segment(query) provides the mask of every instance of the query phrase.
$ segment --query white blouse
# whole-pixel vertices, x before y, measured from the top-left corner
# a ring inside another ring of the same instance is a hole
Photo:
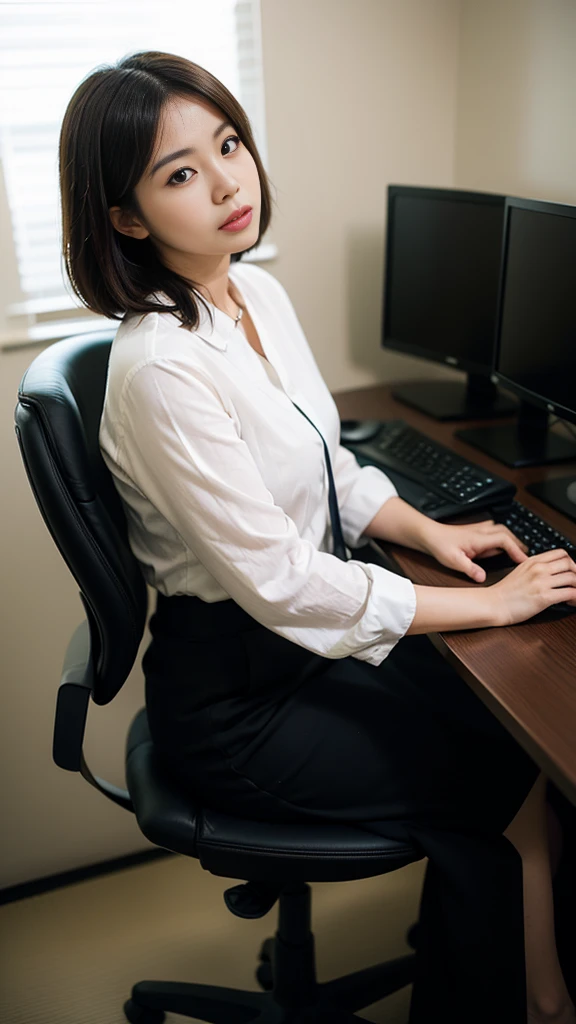
[[[386,500],[397,493],[391,481],[375,466],[360,467],[353,454],[340,445],[340,419],[286,291],[273,275],[254,264],[230,263],[229,275],[255,326],[267,360],[257,354],[233,319],[213,305],[214,330],[200,302],[200,327],[192,334],[170,313],[131,314],[123,319],[112,344],[99,438],[103,459],[111,472],[126,513],[130,546],[149,584],[166,595],[190,594],[212,603],[232,598],[262,625],[310,651],[332,659],[352,656],[378,666],[412,623],[416,606],[415,589],[409,580],[378,565],[334,557],[328,499],[328,478],[321,436],[292,403],[292,398],[320,429],[330,453],[345,543],[350,549],[364,543],[363,531]],[[162,292],[155,298],[168,303]]]

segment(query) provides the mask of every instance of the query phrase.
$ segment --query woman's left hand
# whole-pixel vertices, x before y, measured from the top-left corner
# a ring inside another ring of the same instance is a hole
[[[431,521],[425,535],[425,550],[444,566],[464,573],[476,582],[484,582],[486,578],[486,571],[472,561],[476,557],[489,557],[505,551],[515,563],[521,563],[528,558],[526,546],[516,538],[508,528],[491,520],[463,525],[455,525],[443,524]]]

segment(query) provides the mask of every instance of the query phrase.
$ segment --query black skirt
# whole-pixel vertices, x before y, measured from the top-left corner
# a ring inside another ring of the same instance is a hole
[[[420,934],[410,1020],[414,1024],[442,1021],[446,1024],[526,1024],[521,857],[502,833],[516,814],[540,772],[536,765],[423,635],[404,637],[377,668],[356,658],[327,659],[268,631],[232,600],[210,604],[189,596],[166,598],[160,594],[150,624],[152,640],[143,658],[148,716],[153,741],[165,765],[199,799],[214,808],[263,821],[342,821],[391,838],[410,839],[428,859],[420,911]]]

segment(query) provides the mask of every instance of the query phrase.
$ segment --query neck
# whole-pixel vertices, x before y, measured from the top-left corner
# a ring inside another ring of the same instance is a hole
[[[171,260],[170,254],[164,253],[164,262],[183,277],[194,282],[197,289],[203,297],[217,307],[229,314],[235,316],[238,311],[238,304],[230,297],[231,287],[228,276],[231,260],[229,255],[197,257],[187,254],[184,264],[181,259]]]
[[[228,277],[228,271],[224,276],[220,276],[208,286],[203,284],[208,299],[218,308],[231,317],[236,318],[240,309],[240,303],[233,284]],[[201,294],[205,294],[204,289]]]

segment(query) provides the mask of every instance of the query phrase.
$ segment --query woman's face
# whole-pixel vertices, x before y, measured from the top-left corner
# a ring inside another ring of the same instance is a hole
[[[259,177],[254,159],[219,110],[206,101],[174,97],[166,106],[150,163],[136,187],[135,192],[143,217],[128,214],[115,207],[110,209],[111,220],[117,229],[136,238],[151,237],[163,263],[181,274],[197,272],[204,265],[218,264],[221,258],[255,245],[259,232],[261,197]],[[252,219],[248,226],[236,232],[219,230],[222,223],[236,210],[244,206],[252,206]]]

